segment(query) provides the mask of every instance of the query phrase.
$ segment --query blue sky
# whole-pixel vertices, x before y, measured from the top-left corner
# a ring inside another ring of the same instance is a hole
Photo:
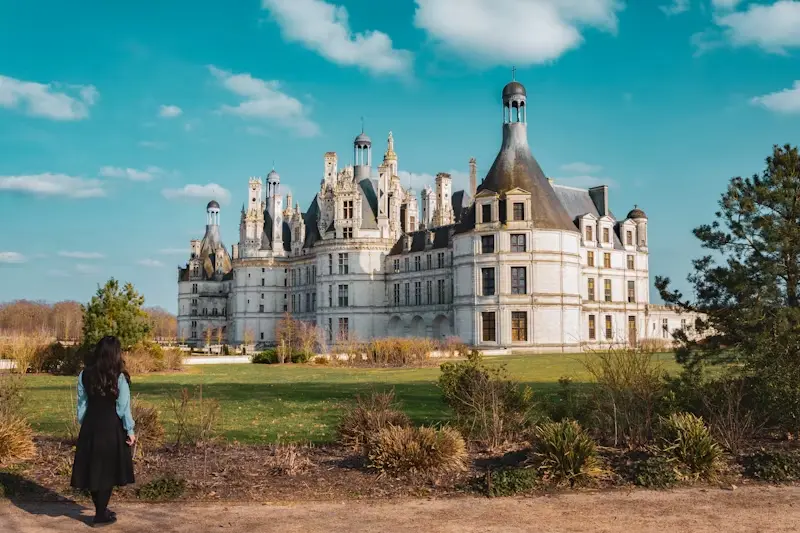
[[[0,234],[0,299],[87,300],[100,282],[111,276],[134,283],[151,305],[176,308],[176,266],[186,260],[189,239],[203,236],[206,203],[212,196],[222,203],[222,235],[228,247],[237,240],[239,212],[250,176],[265,176],[273,164],[305,210],[319,184],[324,151],[338,151],[341,164],[347,164],[363,117],[379,160],[389,130],[393,131],[403,179],[418,188],[442,170],[454,173],[457,188],[464,185],[470,157],[477,157],[480,175],[490,167],[501,141],[500,90],[510,80],[512,64],[528,91],[530,144],[546,173],[559,182],[576,186],[611,185],[611,207],[621,217],[637,203],[650,217],[651,275],[669,275],[682,286],[692,258],[701,254],[690,229],[709,220],[729,177],[760,172],[773,144],[798,143],[800,119],[800,0],[661,0],[642,2],[610,0],[265,0],[84,1],[0,0],[0,209],[6,226]]]

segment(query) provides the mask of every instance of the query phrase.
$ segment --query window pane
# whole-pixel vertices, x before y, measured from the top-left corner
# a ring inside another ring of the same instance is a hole
[[[486,223],[491,221],[491,204],[483,204],[482,207],[482,216],[481,221],[482,223]]]
[[[513,203],[513,221],[519,221],[524,220],[524,203]]]
[[[494,253],[494,235],[489,235],[487,236],[481,236],[481,253],[486,254],[490,253]]]
[[[483,292],[481,293],[485,296],[491,296],[495,294],[495,268],[482,268],[482,286]]]
[[[527,312],[512,312],[512,341],[527,341]]]
[[[496,333],[495,312],[482,312],[482,340],[485,342],[492,342],[496,341]]]

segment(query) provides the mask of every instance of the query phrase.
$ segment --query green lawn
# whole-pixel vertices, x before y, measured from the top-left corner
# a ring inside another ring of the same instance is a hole
[[[444,420],[448,414],[436,385],[440,371],[438,367],[407,369],[382,369],[329,367],[309,365],[216,365],[187,367],[186,372],[133,377],[132,393],[157,405],[169,433],[173,417],[169,409],[169,396],[178,392],[181,387],[195,388],[202,385],[204,396],[219,400],[222,411],[222,428],[227,439],[245,442],[276,441],[305,441],[322,442],[331,440],[342,409],[357,394],[374,388],[385,389],[393,387],[406,412],[418,423],[432,423]],[[47,434],[63,435],[74,409],[75,378],[40,375],[25,376],[27,413],[36,431]],[[576,382],[586,381],[587,375],[582,362],[585,355],[556,354],[518,356],[488,359],[493,364],[505,363],[512,377],[530,385],[538,392],[544,394],[555,391],[560,376],[570,375]],[[671,353],[660,356],[666,370],[673,370],[677,367]]]

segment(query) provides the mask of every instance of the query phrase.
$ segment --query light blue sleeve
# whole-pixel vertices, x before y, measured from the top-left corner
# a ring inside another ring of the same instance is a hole
[[[119,394],[116,401],[116,411],[119,417],[122,421],[123,426],[129,436],[134,434],[135,423],[131,413],[131,402],[129,385],[124,375],[120,373],[118,384]]]
[[[83,371],[82,370],[78,377],[77,392],[77,420],[78,424],[82,424],[86,412],[87,404],[87,398],[82,380]]]

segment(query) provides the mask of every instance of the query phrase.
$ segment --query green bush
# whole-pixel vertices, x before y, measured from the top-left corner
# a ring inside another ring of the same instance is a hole
[[[558,391],[554,396],[549,397],[545,407],[550,418],[555,421],[560,421],[565,419],[586,420],[590,408],[589,401],[589,397],[586,392],[578,389],[570,376],[562,376],[558,382],[559,386]]]
[[[481,477],[477,481],[478,488],[480,492],[490,497],[503,497],[529,493],[533,491],[541,481],[541,477],[536,469],[528,468],[505,468],[507,469],[494,470],[488,471],[485,476]]]
[[[488,366],[477,352],[473,352],[466,361],[442,363],[439,385],[446,402],[454,411],[456,425],[472,440],[490,448],[497,448],[505,443],[519,440],[540,417],[530,388],[509,379],[505,366]]]
[[[779,483],[800,481],[800,452],[795,451],[791,452],[769,452],[762,450],[743,458],[742,462],[744,467],[745,474],[749,476],[760,480]]]
[[[432,480],[444,475],[454,474],[465,470],[468,457],[465,441],[456,430],[448,427],[437,429],[430,427],[410,427],[390,426],[381,430],[367,441],[365,454],[369,468],[385,473]]]
[[[599,461],[595,443],[576,421],[566,421],[544,423],[536,428],[533,444],[533,458],[545,480],[556,484],[567,483],[572,486],[578,483],[582,483],[600,475],[602,471],[599,465]]]
[[[291,356],[291,362],[297,364],[304,364],[308,362],[315,354],[308,352],[294,352]]]
[[[675,460],[659,455],[653,455],[635,463],[633,469],[634,483],[639,486],[656,489],[665,489],[673,487],[678,484],[680,479],[675,467]]]
[[[252,363],[257,364],[276,364],[278,361],[278,356],[276,351],[273,347],[273,349],[268,349],[256,354],[252,358]]]
[[[698,478],[713,479],[719,468],[723,451],[721,447],[715,440],[702,418],[689,413],[676,413],[661,419],[660,438],[660,447],[664,454],[675,459],[685,466],[692,478]]]
[[[60,375],[78,375],[83,367],[86,352],[86,348],[79,346],[65,346],[58,342],[54,342],[45,349],[42,361],[42,366],[41,370],[48,373]]]
[[[374,437],[381,430],[391,426],[407,427],[411,425],[410,420],[406,414],[401,411],[399,404],[395,402],[394,392],[390,391],[381,393],[374,391],[365,396],[357,395],[355,407],[346,411],[339,424],[338,429],[339,438],[341,443],[357,451],[362,449],[369,438]]]
[[[143,485],[136,490],[136,495],[140,500],[149,501],[161,501],[174,500],[182,496],[186,488],[186,480],[168,476],[153,480]]]

